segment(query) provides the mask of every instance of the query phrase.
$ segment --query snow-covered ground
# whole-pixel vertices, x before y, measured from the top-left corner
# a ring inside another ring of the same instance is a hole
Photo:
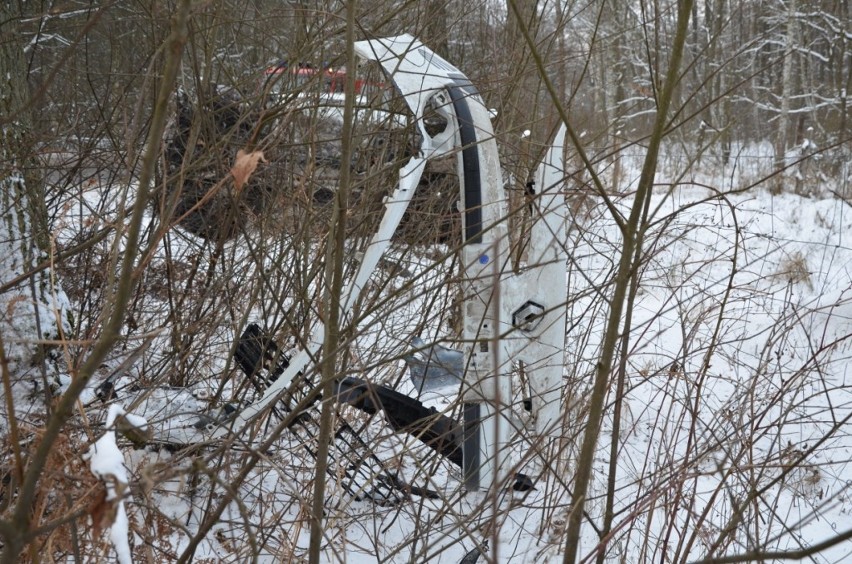
[[[694,560],[718,543],[725,553],[746,553],[758,546],[779,550],[808,547],[844,530],[849,503],[852,396],[847,370],[852,332],[852,235],[852,207],[836,198],[815,199],[788,194],[774,196],[760,188],[718,199],[714,192],[687,185],[655,197],[656,218],[647,238],[648,256],[634,307],[618,445],[614,535],[610,555],[640,562],[672,558]],[[604,242],[583,236],[575,268],[578,292],[589,284],[584,275],[600,281],[611,273],[612,255],[599,252]],[[569,335],[574,380],[583,388],[592,370],[600,329]],[[589,500],[590,515],[602,515],[613,422],[613,392],[599,452],[600,471]],[[599,327],[604,309],[595,295],[577,301],[571,322],[577,328]],[[820,562],[841,562],[852,553],[852,546],[845,542],[815,558]],[[591,230],[604,241],[610,239],[615,227],[602,216]],[[744,512],[734,534],[721,534],[733,519],[735,507]],[[592,550],[598,539],[590,527],[586,528],[584,552]]]
[[[615,468],[612,532],[607,545],[607,562],[695,561],[712,547],[716,554],[741,554],[760,548],[783,550],[809,547],[850,528],[852,375],[847,375],[852,338],[852,206],[828,193],[844,189],[842,181],[788,176],[790,184],[817,183],[803,192],[819,195],[771,194],[760,180],[771,165],[759,148],[743,147],[726,166],[710,155],[689,174],[681,175],[682,160],[673,149],[663,158],[645,237],[645,251],[632,309],[627,359],[612,380],[580,551],[587,561],[596,557],[610,470]],[[411,483],[436,490],[438,500],[413,496],[389,507],[352,499],[330,480],[323,556],[327,562],[457,562],[482,542],[498,562],[561,562],[576,449],[582,437],[585,408],[608,310],[606,302],[619,253],[618,229],[594,197],[578,209],[569,237],[565,420],[561,435],[545,444],[522,430],[512,453],[516,468],[536,479],[536,489],[524,492],[508,489],[495,498],[462,490],[460,471],[411,438],[394,435],[379,417],[371,421],[347,408],[340,413],[385,463]],[[246,321],[281,322],[298,294],[319,296],[311,277],[295,280],[294,259],[307,253],[285,237],[251,243],[229,242],[216,259],[232,279],[208,278],[208,286],[186,284],[192,272],[217,272],[210,251],[178,233],[154,248],[149,271],[170,273],[172,288],[184,287],[188,297],[178,308],[153,273],[136,309],[130,350],[116,354],[104,371],[115,373],[121,402],[157,428],[159,411],[177,406],[182,413],[204,408],[207,396],[188,392],[205,388],[226,398],[239,392],[240,379],[225,369],[232,344]],[[400,358],[413,334],[437,340],[453,335],[455,291],[446,282],[452,265],[447,249],[397,247],[375,277],[367,298],[357,309],[360,321],[347,362],[356,374],[413,393]],[[134,556],[142,560],[149,544],[160,560],[178,556],[249,459],[253,439],[229,448],[172,452],[162,448],[135,449],[123,444],[131,492],[126,504]],[[195,550],[195,561],[244,561],[253,552],[263,561],[299,561],[308,546],[313,463],[304,446],[287,433],[231,491],[237,496]],[[622,161],[618,207],[628,211],[641,154]],[[852,544],[846,540],[812,557],[816,563],[843,562],[852,557]],[[68,207],[59,240],[81,230],[79,202]],[[423,401],[452,415],[458,408],[450,391],[426,396]],[[102,420],[108,414],[93,397],[97,378],[83,400],[91,417]],[[191,375],[190,388],[159,395],[177,372]],[[91,191],[82,198],[102,214],[122,204],[104,205],[101,192]],[[273,307],[254,293],[260,287],[290,296]],[[151,380],[159,391],[143,400],[134,385]],[[620,414],[615,463],[610,465],[616,407]],[[181,350],[174,336],[199,331]],[[196,326],[191,315],[206,315],[215,322]],[[615,402],[619,379],[623,379],[623,402]],[[71,309],[85,318],[78,296]],[[208,305],[193,310],[194,298]]]

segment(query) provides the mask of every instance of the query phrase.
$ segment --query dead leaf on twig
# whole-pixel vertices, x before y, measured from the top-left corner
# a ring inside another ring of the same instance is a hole
[[[253,151],[248,153],[241,149],[238,150],[234,165],[230,171],[234,179],[237,192],[241,191],[245,184],[256,169],[259,163],[264,163],[268,162],[264,157],[263,151]]]
[[[101,486],[101,491],[95,494],[95,499],[89,506],[88,511],[93,523],[93,538],[99,538],[103,531],[109,529],[115,521],[117,511],[117,507],[115,501],[109,501],[107,492],[105,488]]]

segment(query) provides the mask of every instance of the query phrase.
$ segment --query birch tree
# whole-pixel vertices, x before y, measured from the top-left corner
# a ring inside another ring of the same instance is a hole
[[[47,368],[43,363],[43,351],[34,339],[55,338],[61,321],[58,300],[62,300],[61,290],[54,287],[49,271],[44,270],[50,243],[43,183],[38,171],[32,129],[30,97],[24,53],[19,26],[22,14],[18,9],[19,5],[7,2],[0,7],[0,142],[0,273],[0,357],[5,371],[13,372],[31,365],[42,368],[36,378],[46,390],[48,382]]]

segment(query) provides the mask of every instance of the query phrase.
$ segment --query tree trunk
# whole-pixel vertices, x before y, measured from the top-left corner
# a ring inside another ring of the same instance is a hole
[[[45,409],[49,409],[50,401],[47,366],[39,339],[57,337],[57,319],[52,297],[62,292],[52,290],[50,273],[43,271],[28,277],[22,275],[31,270],[48,246],[47,214],[42,183],[37,180],[29,109],[26,105],[30,102],[22,39],[17,27],[22,15],[8,1],[0,4],[0,286],[10,286],[0,297],[0,370],[2,377],[4,403],[0,417],[2,431],[7,433],[15,455],[14,478],[9,485],[12,490],[23,480],[25,458],[18,447],[17,409],[13,389],[23,380],[40,382],[45,396]],[[23,538],[15,528],[2,526],[2,543],[18,554],[23,547]],[[33,378],[28,374],[34,366],[37,370]],[[9,284],[19,278],[19,284]]]
[[[37,166],[32,138],[26,65],[21,35],[17,25],[22,15],[15,7],[15,3],[3,2],[0,6],[0,286],[4,286],[32,269],[49,247],[49,237],[43,184],[35,173]],[[56,336],[56,317],[52,306],[54,293],[49,274],[44,272],[25,279],[0,295],[0,339],[5,335],[15,337],[16,343],[6,342],[5,350],[10,372],[29,366],[38,350],[37,346],[19,341]]]
[[[20,248],[26,258],[32,258],[35,252],[45,250],[48,244],[47,215],[45,210],[43,185],[34,178],[35,162],[31,134],[31,120],[28,106],[29,94],[26,77],[26,62],[17,23],[22,15],[13,11],[11,3],[1,3],[0,8],[0,26],[0,80],[2,84],[0,91],[0,119],[2,142],[0,149],[0,176],[3,180],[3,204],[4,228],[10,228],[8,212],[14,211],[20,226],[29,225],[28,241],[21,241]],[[14,205],[7,208],[9,202]]]
[[[775,162],[776,166],[775,189],[778,193],[782,190],[783,176],[782,172],[786,162],[785,156],[789,140],[789,124],[790,100],[793,93],[793,68],[794,46],[796,42],[796,0],[788,0],[785,40],[785,50],[783,60],[781,105],[775,142]]]

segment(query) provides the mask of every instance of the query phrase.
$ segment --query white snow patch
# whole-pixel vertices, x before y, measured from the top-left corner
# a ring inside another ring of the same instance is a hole
[[[115,432],[113,428],[116,418],[122,415],[132,424],[141,429],[147,428],[147,422],[144,418],[126,413],[121,405],[115,404],[109,407],[106,424],[107,432],[91,446],[88,453],[91,471],[104,481],[107,491],[107,501],[115,501],[117,505],[115,519],[109,530],[109,538],[115,549],[118,561],[122,564],[131,563],[132,559],[128,538],[129,534],[128,520],[124,504],[124,500],[129,492],[127,470],[122,452],[117,446]]]

